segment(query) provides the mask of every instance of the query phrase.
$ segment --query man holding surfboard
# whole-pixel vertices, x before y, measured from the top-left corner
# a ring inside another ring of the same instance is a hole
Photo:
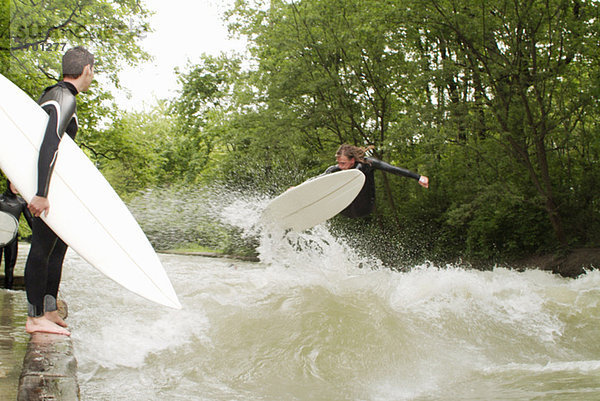
[[[37,191],[28,206],[34,217],[33,221],[31,246],[25,269],[25,281],[28,303],[28,316],[25,329],[28,333],[41,332],[70,335],[65,322],[58,314],[56,302],[64,257],[68,247],[39,216],[50,214],[50,205],[48,199],[48,191],[53,169],[57,159],[60,141],[66,132],[74,140],[78,127],[76,112],[76,94],[87,91],[94,77],[94,56],[83,47],[78,46],[67,51],[62,58],[63,81],[45,89],[38,103],[50,115],[39,153]]]
[[[347,144],[343,144],[337,149],[336,156],[337,165],[331,166],[326,170],[324,174],[333,173],[339,171],[353,169],[357,169],[363,172],[366,179],[363,187],[352,203],[341,212],[341,214],[351,218],[364,217],[370,214],[373,210],[375,202],[375,191],[374,170],[380,170],[398,175],[400,175],[418,180],[419,185],[428,188],[429,182],[428,177],[413,172],[403,168],[393,166],[387,163],[372,157],[366,157],[365,153],[373,147],[363,148]]]

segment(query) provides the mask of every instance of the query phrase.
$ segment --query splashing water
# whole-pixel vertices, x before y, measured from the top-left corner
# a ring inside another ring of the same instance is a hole
[[[448,266],[420,265],[405,273],[384,269],[378,259],[356,253],[343,239],[332,236],[326,224],[303,233],[279,232],[259,227],[260,214],[268,200],[232,194],[226,198],[204,193],[207,204],[182,202],[179,210],[203,211],[213,219],[239,230],[242,236],[258,238],[260,263],[173,255],[160,255],[184,307],[178,312],[147,303],[112,283],[72,253],[68,254],[61,292],[71,306],[70,319],[78,362],[83,400],[455,400],[521,400],[525,399],[592,400],[600,398],[600,271],[591,272],[574,281],[539,271],[518,272],[504,269],[483,272]],[[197,220],[175,213],[166,220],[184,224],[175,228],[163,223],[162,231],[180,233]],[[162,219],[168,213],[146,199],[145,204]],[[168,208],[171,200],[160,203]]]

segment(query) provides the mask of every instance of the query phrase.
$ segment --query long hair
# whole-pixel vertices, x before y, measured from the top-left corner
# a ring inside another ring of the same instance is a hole
[[[373,145],[370,145],[365,148],[351,145],[347,144],[342,144],[336,152],[336,156],[344,156],[348,158],[354,158],[357,162],[370,164],[365,158],[365,153],[375,148]]]

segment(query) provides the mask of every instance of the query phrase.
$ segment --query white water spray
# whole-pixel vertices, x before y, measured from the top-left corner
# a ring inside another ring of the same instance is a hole
[[[600,398],[600,346],[597,341],[600,324],[600,272],[592,272],[573,281],[539,271],[520,272],[504,269],[483,272],[448,266],[421,265],[401,274],[382,267],[378,259],[356,253],[343,239],[335,238],[325,224],[303,233],[269,231],[261,227],[259,215],[268,200],[237,195],[210,199],[206,214],[237,230],[242,237],[258,238],[260,263],[171,255],[161,257],[184,307],[180,312],[158,308],[112,284],[74,255],[69,255],[62,290],[72,309],[71,323],[79,367],[84,400],[122,399],[249,400],[474,400],[495,398],[505,400],[542,399],[565,400],[594,400]],[[193,214],[199,205],[188,202],[180,206]]]

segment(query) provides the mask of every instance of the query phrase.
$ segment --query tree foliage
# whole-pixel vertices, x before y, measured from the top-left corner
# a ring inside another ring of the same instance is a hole
[[[118,193],[127,198],[144,189],[173,181],[170,169],[172,162],[172,133],[174,129],[174,122],[168,111],[168,105],[164,101],[158,103],[153,109],[143,112],[130,112],[117,116],[109,127],[99,131],[92,131],[83,147],[91,156],[99,168]]]
[[[487,161],[497,159],[488,151],[499,152],[508,164],[493,178],[506,182],[504,186],[512,196],[525,196],[535,207],[544,209],[557,241],[563,246],[568,246],[569,238],[562,216],[569,211],[571,199],[563,197],[583,170],[563,174],[566,165],[585,161],[575,157],[587,140],[580,135],[588,122],[587,116],[594,114],[598,89],[597,49],[598,35],[597,6],[593,2],[559,1],[488,1],[477,4],[466,1],[432,1],[415,8],[412,22],[422,27],[419,46],[423,49],[422,56],[431,56],[430,69],[439,72],[440,81],[436,87],[437,99],[447,112],[448,119],[456,128],[458,146],[473,146]],[[507,170],[517,171],[528,179],[506,175]],[[485,146],[487,141],[493,141],[493,146]]]
[[[598,171],[598,34],[598,3],[591,1],[488,0],[476,3],[465,0],[404,1],[369,0],[274,1],[238,1],[229,15],[230,29],[249,38],[252,66],[246,84],[256,96],[242,100],[253,112],[236,114],[225,120],[247,128],[229,152],[233,159],[248,149],[238,145],[252,143],[258,138],[252,128],[260,129],[272,168],[300,154],[299,164],[287,166],[313,175],[326,166],[339,143],[375,144],[375,156],[431,176],[431,190],[424,192],[406,180],[379,174],[378,206],[373,223],[397,233],[406,242],[446,254],[467,254],[485,257],[596,243],[599,228],[597,179]]]
[[[148,23],[149,11],[138,0],[63,0],[41,1],[8,0],[2,2],[0,26],[0,48],[1,58],[0,72],[37,100],[43,89],[61,79],[61,62],[64,51],[81,44],[95,54],[95,65],[96,79],[89,91],[78,99],[78,114],[80,129],[77,140],[85,145],[89,136],[98,131],[117,114],[110,92],[98,85],[98,79],[119,85],[118,72],[125,64],[134,65],[150,57],[140,48],[140,41],[150,29]]]
[[[334,150],[342,143],[374,146],[374,156],[431,177],[429,191],[410,180],[377,172],[377,207],[372,217],[359,222],[336,219],[335,228],[347,234],[358,231],[390,244],[388,258],[480,258],[490,260],[527,253],[579,246],[597,246],[600,235],[599,101],[600,91],[600,4],[592,0],[434,0],[425,2],[414,0],[239,0],[226,16],[232,33],[248,37],[248,55],[203,56],[200,62],[179,70],[179,95],[148,113],[108,114],[113,123],[100,130],[98,117],[85,102],[81,107],[91,129],[83,144],[121,193],[133,193],[147,186],[171,184],[227,186],[273,194],[321,172],[334,161]],[[57,11],[45,15],[27,16],[32,4],[12,0],[11,16],[43,22],[53,41],[65,40],[97,47],[102,71],[117,71],[117,57],[137,62],[145,57],[135,43],[149,28],[144,22],[148,12],[133,1],[61,0]],[[45,53],[42,58],[15,48],[11,39],[11,70],[24,88],[41,89],[39,82],[56,76],[57,58]],[[114,32],[105,41],[101,34],[105,29]],[[14,69],[27,67],[30,75]]]

